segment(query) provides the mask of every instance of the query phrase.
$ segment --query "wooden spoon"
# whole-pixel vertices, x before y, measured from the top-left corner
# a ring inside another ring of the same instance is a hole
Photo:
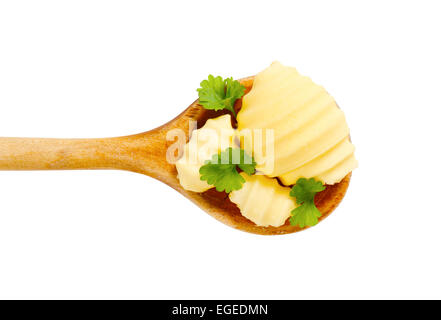
[[[221,222],[234,228],[248,232],[265,235],[270,235],[291,233],[304,230],[296,226],[291,226],[288,222],[280,227],[260,227],[241,215],[237,206],[230,201],[227,194],[218,192],[212,189],[202,193],[191,192],[182,188],[177,178],[177,172],[175,166],[166,161],[166,152],[168,148],[174,141],[167,141],[166,136],[168,131],[178,128],[188,132],[190,120],[197,121],[199,128],[210,118],[216,117],[223,113],[204,109],[196,100],[182,113],[174,119],[158,128],[142,133],[125,137],[93,139],[53,139],[31,138],[0,138],[0,170],[56,170],[79,169],[118,169],[132,171],[150,176],[170,186],[192,201],[202,209]],[[328,216],[341,201],[348,187],[350,179],[350,173],[340,183],[330,186],[316,196],[316,204],[322,215],[321,220]],[[246,93],[251,89],[253,82],[253,77],[239,80],[246,88]],[[236,109],[240,109],[241,101],[237,101]]]

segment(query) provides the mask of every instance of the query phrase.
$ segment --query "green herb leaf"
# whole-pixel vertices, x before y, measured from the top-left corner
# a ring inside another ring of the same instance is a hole
[[[308,179],[300,178],[293,187],[290,193],[291,196],[296,198],[296,202],[299,206],[292,211],[290,221],[291,225],[299,225],[302,229],[306,226],[313,226],[318,223],[318,219],[321,215],[320,211],[316,207],[314,202],[314,198],[317,192],[323,191],[325,188],[322,182],[318,181],[313,178]]]
[[[234,105],[235,101],[243,96],[246,88],[237,81],[230,78],[223,80],[221,76],[214,77],[213,75],[209,75],[207,80],[203,80],[200,84],[201,87],[197,89],[199,97],[199,102],[204,108],[217,111],[219,110],[226,109],[232,112],[235,117]]]
[[[256,163],[253,158],[246,154],[244,150],[236,148],[227,148],[226,150],[218,154],[213,155],[211,160],[207,160],[204,165],[200,169],[200,179],[207,182],[209,184],[215,186],[216,190],[220,192],[224,191],[228,193],[232,191],[241,189],[245,180],[238,172],[237,167],[238,167],[247,174],[250,175],[254,174]]]

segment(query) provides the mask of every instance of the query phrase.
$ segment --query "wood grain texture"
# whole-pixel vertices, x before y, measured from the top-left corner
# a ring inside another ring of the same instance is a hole
[[[234,228],[248,232],[265,235],[271,235],[293,233],[304,229],[286,224],[280,227],[259,227],[241,215],[237,206],[230,201],[226,193],[220,193],[212,189],[202,193],[191,192],[183,189],[178,181],[176,167],[166,161],[166,150],[176,141],[167,141],[166,136],[168,131],[178,128],[188,132],[190,120],[197,121],[199,129],[208,119],[227,113],[207,110],[200,106],[197,99],[187,109],[174,119],[160,127],[143,133],[122,137],[95,139],[53,139],[31,138],[0,138],[0,170],[57,170],[80,169],[116,169],[132,171],[150,176],[168,185],[189,199],[202,209],[219,221]],[[339,183],[328,187],[316,196],[316,203],[322,214],[320,221],[327,217],[338,205],[343,198],[348,187],[351,173]],[[253,76],[240,80],[247,92],[252,88]],[[235,104],[236,112],[241,108],[241,99]]]

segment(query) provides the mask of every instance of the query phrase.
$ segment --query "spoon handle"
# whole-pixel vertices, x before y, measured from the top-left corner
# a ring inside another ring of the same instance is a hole
[[[121,162],[116,155],[121,154],[121,145],[116,143],[118,138],[90,139],[62,139],[40,138],[0,138],[0,170],[53,170],[76,169],[108,169],[121,167]]]
[[[148,175],[171,185],[176,181],[176,170],[174,165],[166,161],[166,154],[168,143],[165,137],[167,125],[153,130],[139,134],[121,137],[90,139],[65,139],[43,138],[0,138],[0,170],[58,170],[81,169],[117,169],[131,171]]]

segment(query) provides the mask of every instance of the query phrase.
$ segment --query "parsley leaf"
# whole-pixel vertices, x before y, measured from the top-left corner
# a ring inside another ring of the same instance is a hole
[[[314,202],[314,198],[317,192],[323,191],[325,188],[321,181],[317,181],[313,178],[308,179],[300,178],[293,187],[290,193],[291,196],[296,198],[296,203],[300,206],[291,211],[291,216],[290,221],[291,225],[299,225],[302,229],[306,226],[313,226],[318,223],[318,219],[321,215],[320,211],[316,207]]]
[[[197,89],[199,97],[199,102],[204,108],[211,109],[216,111],[224,109],[231,111],[235,118],[236,116],[234,105],[235,101],[243,96],[245,91],[245,87],[239,83],[239,81],[228,78],[224,80],[220,76],[214,77],[213,75],[209,75],[207,80],[203,80],[200,84],[201,87]]]
[[[207,160],[203,166],[201,167],[199,171],[201,175],[200,179],[207,182],[209,184],[215,186],[217,191],[221,192],[224,191],[228,193],[232,191],[241,189],[245,179],[241,176],[237,170],[238,167],[247,174],[250,175],[254,174],[256,163],[253,158],[246,154],[244,150],[236,148],[228,148],[221,153],[213,155],[211,160]]]

